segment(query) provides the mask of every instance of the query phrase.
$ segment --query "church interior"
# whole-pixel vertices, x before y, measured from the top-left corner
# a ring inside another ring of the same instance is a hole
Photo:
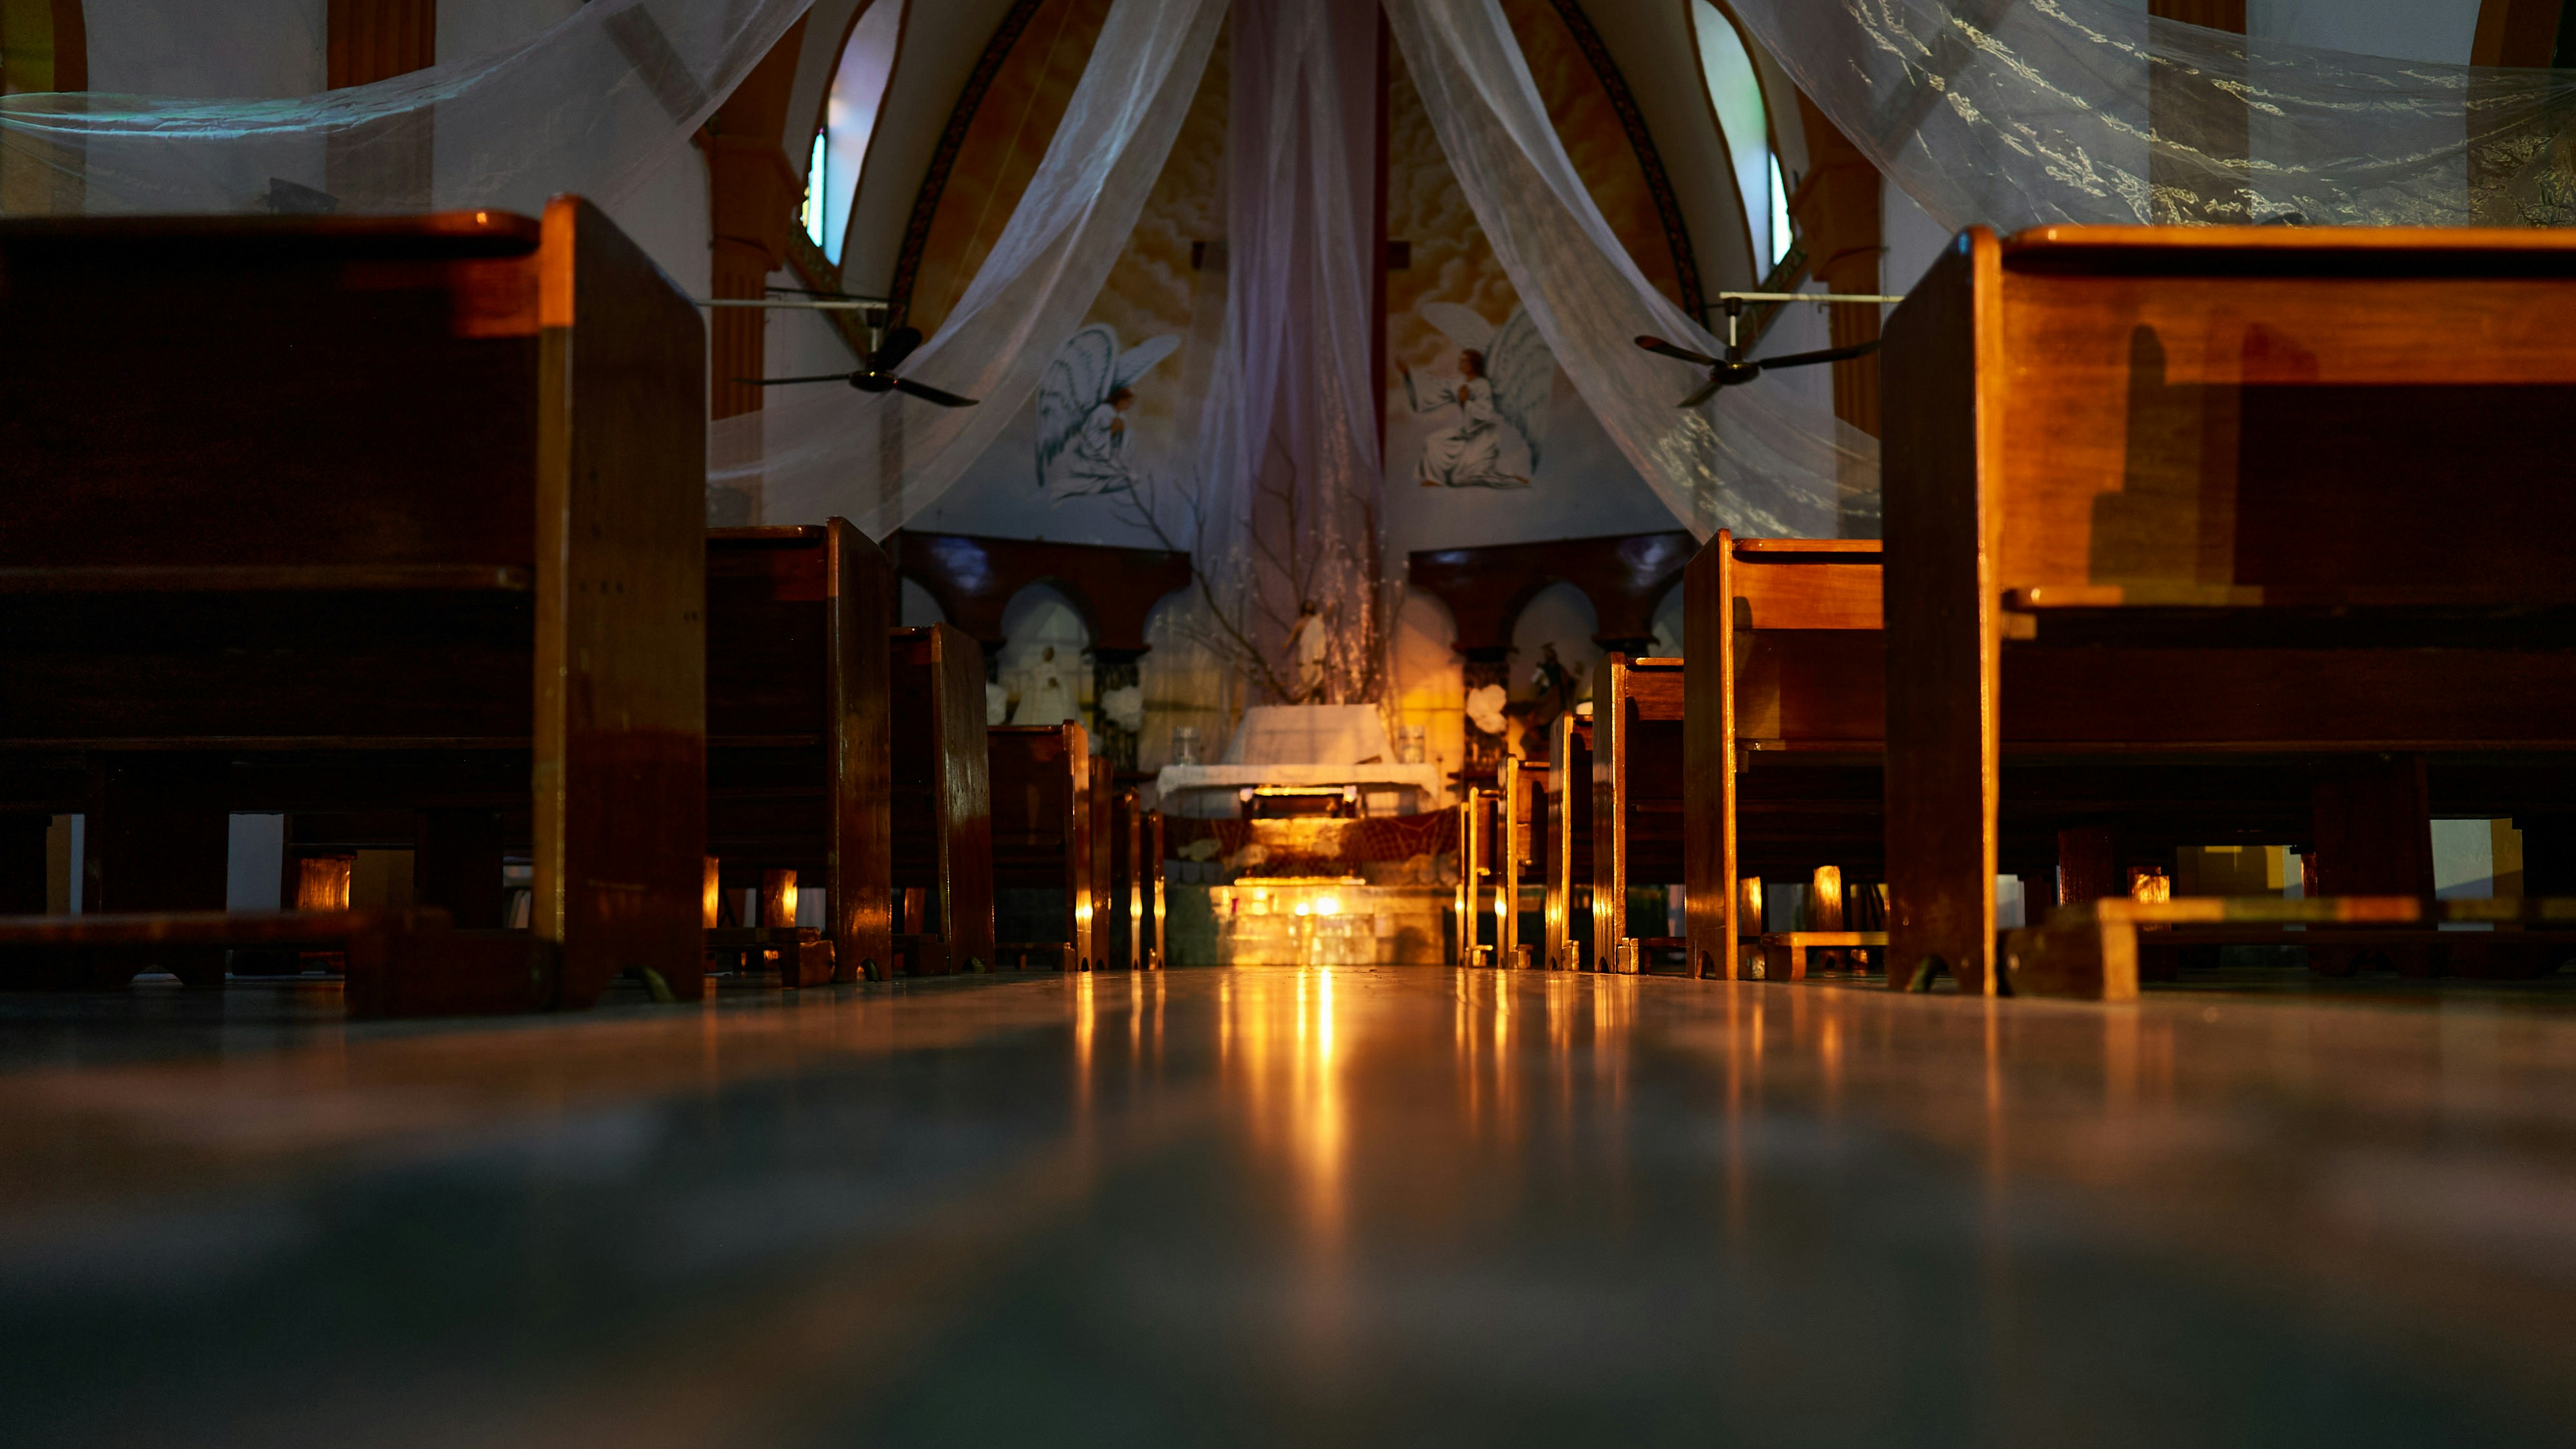
[[[2564,1444],[2576,1318],[2576,45],[2576,0],[0,0],[0,1442],[21,1446],[980,1443]]]

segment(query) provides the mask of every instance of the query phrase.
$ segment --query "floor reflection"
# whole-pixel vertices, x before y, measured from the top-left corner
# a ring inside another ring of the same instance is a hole
[[[2557,1361],[2576,1303],[2576,1018],[2541,1007],[2394,1008],[2181,996],[2120,1008],[1567,974],[1284,967],[721,997],[698,1009],[615,1008],[583,1018],[425,1029],[327,1026],[291,997],[191,1005],[138,992],[136,1013],[212,1012],[184,1051],[123,1052],[0,1013],[0,1403],[14,1442],[809,1443],[1025,1440],[1499,1442],[2549,1442],[2571,1406]]]

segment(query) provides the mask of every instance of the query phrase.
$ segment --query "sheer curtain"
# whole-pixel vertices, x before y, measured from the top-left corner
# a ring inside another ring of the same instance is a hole
[[[1303,606],[1313,603],[1326,631],[1323,692],[1335,700],[1371,699],[1383,656],[1382,481],[1376,423],[1382,395],[1374,378],[1368,199],[1373,174],[1376,0],[1234,0],[1229,134],[1227,312],[1216,371],[1203,407],[1196,459],[1197,549],[1237,640],[1268,661],[1276,689],[1299,692],[1295,664],[1283,655]]]
[[[810,0],[597,0],[519,46],[358,87],[287,99],[197,100],[93,93],[50,93],[0,97],[0,146],[12,181],[5,191],[12,214],[236,213],[329,209],[342,213],[490,207],[535,213],[550,195],[574,191],[611,204],[646,177],[696,130],[805,9]],[[223,37],[248,52],[277,43],[267,26],[194,26],[187,33]],[[257,70],[214,57],[205,66],[214,75]],[[195,10],[216,0],[165,0],[175,10]]]
[[[761,410],[711,424],[709,484],[753,492],[767,522],[801,522],[838,514],[880,538],[946,491],[1027,402],[1049,362],[1082,322],[1133,229],[1197,89],[1225,14],[1224,0],[1116,0],[1067,110],[1009,222],[960,301],[901,370],[922,382],[980,400],[974,408],[945,409],[893,393],[866,395],[828,386],[802,387]]]
[[[2576,133],[2576,72],[2480,68],[2379,58],[2244,37],[2159,19],[2108,0],[1731,0],[1736,13],[1837,125],[1940,223],[1955,228],[1978,222],[2006,231],[2043,223],[2300,222],[2367,225],[2568,224],[2576,218],[2568,149]]]
[[[1650,334],[1715,354],[1716,339],[1647,282],[1601,215],[1552,126],[1512,31],[1495,0],[1385,0],[1385,13],[1453,171],[1520,299],[1582,398],[1623,454],[1675,514],[1704,539],[1721,527],[1759,536],[1874,536],[1877,531],[1877,441],[1825,412],[1788,398],[1770,377],[1720,391],[1708,405],[1686,412],[1675,405],[1703,379],[1688,368],[1636,348],[1633,338]]]

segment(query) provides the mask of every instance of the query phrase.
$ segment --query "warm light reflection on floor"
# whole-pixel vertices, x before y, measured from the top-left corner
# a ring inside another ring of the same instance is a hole
[[[740,993],[682,1010],[633,1004],[579,1018],[244,1037],[221,1015],[204,1051],[120,1060],[56,1050],[0,1066],[1,1338],[0,1401],[78,1423],[130,1404],[137,1444],[202,1437],[203,1406],[259,1397],[274,1423],[310,1431],[291,1362],[365,1415],[299,1442],[372,1442],[364,1428],[470,1380],[501,1406],[481,1442],[1051,1442],[1074,1414],[1114,1415],[1135,1442],[2082,1442],[2106,1403],[2143,1424],[2137,1442],[2499,1442],[2455,1429],[2466,1404],[2540,1403],[2546,1443],[2576,1409],[2562,1361],[2576,1315],[2576,1017],[2554,1004],[2456,1010],[2179,995],[2121,1007],[1572,973],[1279,966]],[[366,1313],[398,1323],[406,1353],[379,1352]]]

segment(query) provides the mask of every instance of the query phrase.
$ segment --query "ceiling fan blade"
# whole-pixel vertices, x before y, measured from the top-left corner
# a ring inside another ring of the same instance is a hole
[[[907,325],[895,328],[888,332],[869,360],[871,370],[887,371],[896,367],[917,348],[923,338],[918,330]]]
[[[737,384],[766,386],[773,385],[786,385],[821,382],[847,382],[852,375],[849,371],[831,374],[776,378],[738,378],[734,380]]]
[[[894,382],[895,389],[945,407],[964,407],[977,405],[980,400],[965,398],[909,379],[897,378]]]
[[[1880,346],[1878,340],[1846,347],[1827,349],[1763,359],[1758,364],[1765,368],[1797,367],[1826,363],[1859,357],[1875,352]]]
[[[1642,335],[1634,338],[1636,345],[1648,351],[1701,365],[1712,365],[1718,360],[1698,352],[1687,349],[1654,337]]]
[[[1703,404],[1723,387],[1727,385],[1727,380],[1724,375],[1714,375],[1701,387],[1677,405],[1683,410],[1695,409]]]

